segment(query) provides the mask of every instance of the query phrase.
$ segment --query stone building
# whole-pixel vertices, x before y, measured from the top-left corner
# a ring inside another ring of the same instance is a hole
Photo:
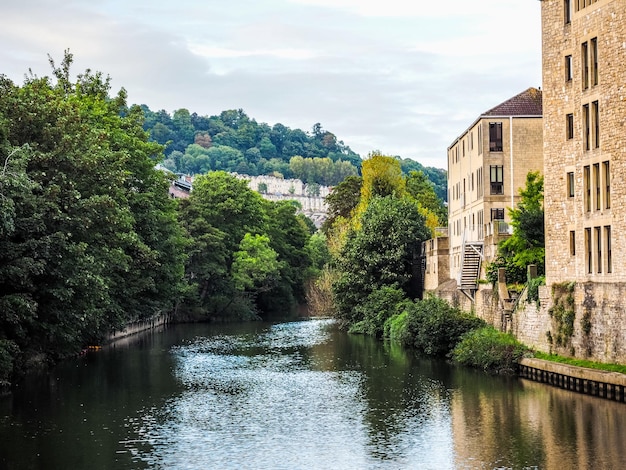
[[[484,261],[491,261],[496,255],[497,243],[509,233],[509,219],[508,208],[514,208],[519,201],[519,189],[524,188],[527,172],[543,170],[542,91],[535,88],[530,88],[481,114],[448,148],[448,200],[449,204],[448,229],[449,271],[451,279],[456,279],[458,288],[473,301],[478,286],[477,282],[484,270]]]
[[[626,361],[626,334],[623,327],[626,317],[623,304],[626,291],[626,249],[626,161],[625,157],[626,77],[626,0],[542,0],[542,9],[544,149],[545,173],[544,203],[546,218],[546,282],[551,303],[556,306],[555,291],[568,289],[575,302],[567,336],[554,341],[554,334],[559,328],[554,319],[549,323],[551,346],[562,351],[606,361]]]

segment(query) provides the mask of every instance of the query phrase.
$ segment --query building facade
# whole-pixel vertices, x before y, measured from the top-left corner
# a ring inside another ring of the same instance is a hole
[[[546,256],[546,284],[569,282],[613,283],[626,281],[626,270],[620,254],[624,252],[626,187],[624,154],[626,106],[626,0],[546,0],[542,2],[545,170]]]
[[[508,208],[514,208],[519,201],[519,190],[525,186],[527,172],[543,170],[542,91],[535,88],[530,88],[480,115],[447,149],[448,164],[449,240],[449,266],[451,278],[456,279],[461,290],[470,292],[476,289],[476,284],[484,265],[483,260],[490,261],[495,257],[498,242],[509,233],[509,219]]]

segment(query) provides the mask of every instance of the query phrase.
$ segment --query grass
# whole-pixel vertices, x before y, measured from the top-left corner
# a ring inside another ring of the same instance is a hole
[[[538,352],[534,353],[535,358],[575,366],[620,373],[626,374],[626,365],[602,363],[579,359],[562,357],[557,355]]]

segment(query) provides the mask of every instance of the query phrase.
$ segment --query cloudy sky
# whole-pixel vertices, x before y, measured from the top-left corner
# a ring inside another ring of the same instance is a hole
[[[125,87],[131,103],[146,104],[153,110],[186,108],[201,115],[219,114],[222,110],[242,108],[252,119],[272,125],[278,123],[308,131],[318,122],[364,158],[372,150],[416,160],[427,166],[446,168],[446,149],[480,113],[530,87],[541,87],[540,1],[532,0],[378,0],[103,0],[0,0],[0,72],[20,85],[29,68],[38,76],[49,75],[48,54],[59,63],[66,48],[73,52],[75,74],[89,68],[111,76],[114,92]]]

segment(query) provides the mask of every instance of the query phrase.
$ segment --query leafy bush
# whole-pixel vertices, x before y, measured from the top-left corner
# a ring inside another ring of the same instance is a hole
[[[382,337],[384,325],[387,319],[401,311],[406,303],[406,295],[403,290],[394,285],[392,286],[384,286],[375,290],[367,296],[364,302],[355,308],[358,318],[363,318],[363,320],[351,326],[350,333],[362,333],[378,337]]]
[[[505,255],[500,252],[493,261],[487,264],[485,271],[487,280],[494,286],[498,281],[498,268],[504,268],[505,270],[507,283],[525,283],[527,279],[526,269],[515,264],[513,257],[509,254]]]
[[[513,335],[500,332],[492,326],[485,326],[465,334],[452,352],[452,359],[459,364],[479,368],[485,371],[497,373],[513,373],[519,361],[529,351],[527,347],[517,341]]]
[[[527,298],[528,302],[535,302],[539,305],[539,286],[545,285],[545,276],[540,276],[530,280],[527,285]]]
[[[446,301],[436,297],[429,298],[408,304],[406,308],[407,312],[406,326],[400,340],[406,345],[411,346],[428,355],[443,357],[449,354],[463,335],[469,331],[484,326],[485,322],[479,318],[464,312],[457,308],[450,306]]]
[[[408,317],[408,312],[409,311],[405,310],[402,312],[394,315],[390,317],[385,321],[383,331],[384,338],[389,339],[395,341],[400,341],[403,333],[406,328]]]

